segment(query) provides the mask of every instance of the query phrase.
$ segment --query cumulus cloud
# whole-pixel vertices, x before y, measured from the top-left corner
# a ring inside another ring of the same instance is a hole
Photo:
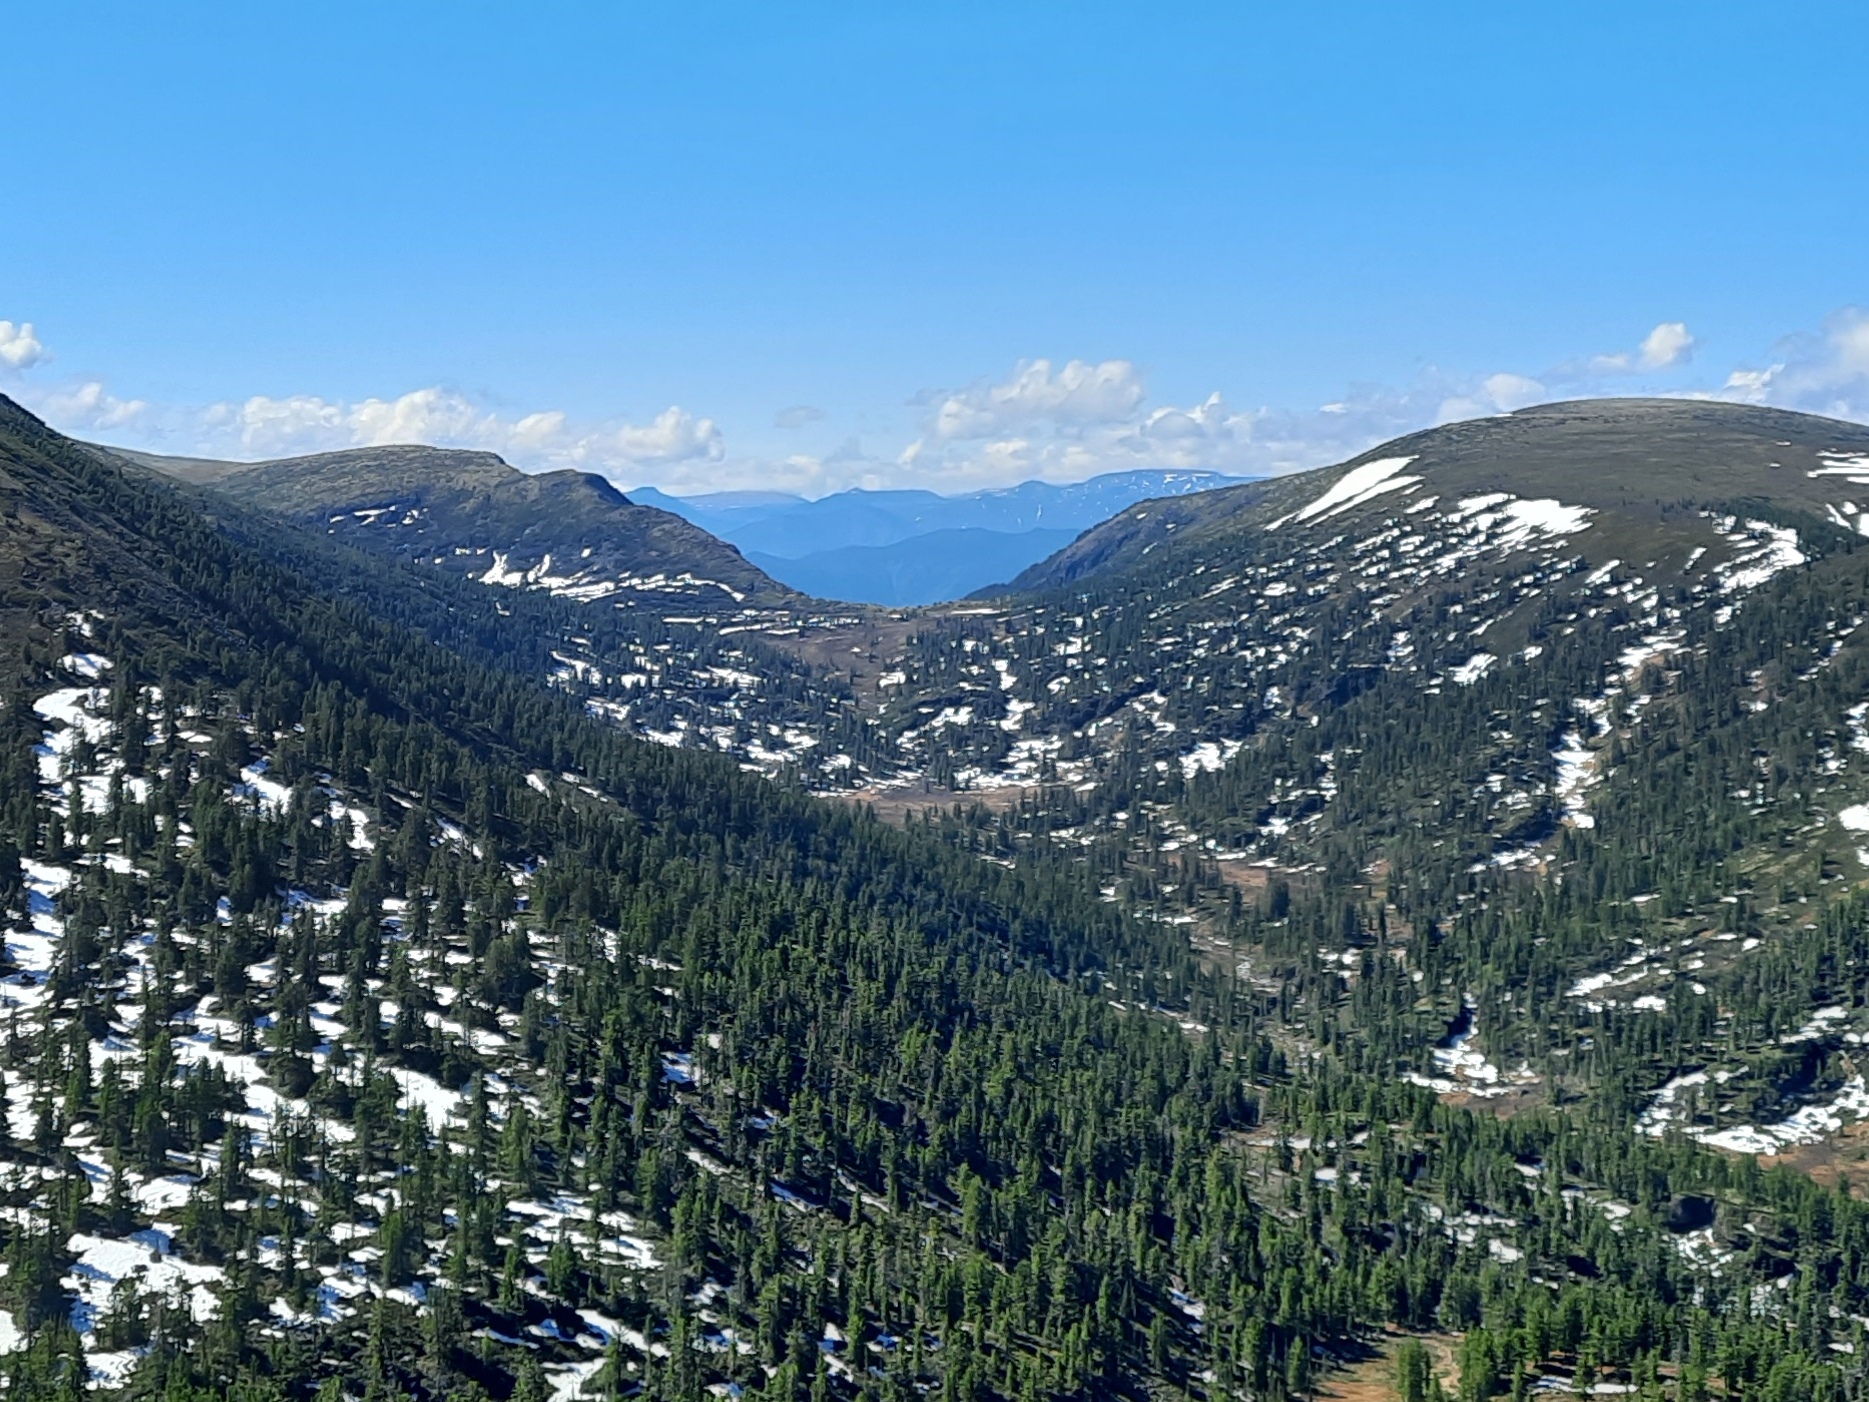
[[[1659,323],[1643,340],[1640,347],[1640,358],[1644,367],[1654,369],[1665,368],[1684,363],[1691,359],[1696,340],[1682,321]]]
[[[1509,372],[1497,372],[1459,388],[1440,401],[1434,415],[1435,423],[1445,423],[1485,416],[1509,413],[1549,399],[1552,395],[1541,380]]]
[[[59,426],[76,431],[102,432],[137,426],[151,415],[151,404],[139,399],[123,399],[109,393],[101,381],[89,380],[57,388],[34,397],[33,407],[45,418]]]
[[[1131,361],[1070,361],[1054,373],[1050,360],[1027,360],[1005,381],[923,397],[932,408],[922,432],[898,458],[896,479],[953,491],[1034,477],[1062,481],[1135,468],[1206,470],[1239,475],[1270,474],[1340,461],[1388,439],[1439,423],[1509,413],[1552,399],[1626,389],[1630,375],[1682,367],[1691,359],[1696,340],[1682,321],[1656,324],[1631,350],[1581,358],[1531,375],[1507,368],[1464,375],[1429,367],[1409,385],[1357,385],[1317,409],[1236,408],[1218,391],[1193,406],[1148,405],[1144,378]]]
[[[677,471],[691,464],[718,464],[725,456],[723,434],[715,421],[673,405],[644,424],[620,418],[579,424],[561,410],[544,410],[511,417],[450,389],[430,386],[395,397],[343,401],[314,395],[256,396],[202,406],[161,405],[116,396],[98,379],[78,379],[50,385],[25,382],[15,392],[22,402],[59,429],[163,452],[247,460],[291,457],[346,448],[415,443],[493,451],[528,470],[577,467],[639,482],[652,473]]]
[[[1454,419],[1509,412],[1553,397],[1545,380],[1509,371],[1461,377],[1430,369],[1409,386],[1359,385],[1316,409],[1239,408],[1217,390],[1193,405],[1148,405],[1144,378],[1131,361],[1069,362],[1055,373],[1049,360],[1024,361],[1005,381],[921,397],[929,412],[922,431],[897,458],[891,481],[954,491],[1031,479],[1070,481],[1108,472],[1148,468],[1264,475],[1340,461],[1388,438]]]
[[[1849,305],[1830,316],[1819,331],[1786,337],[1777,348],[1778,356],[1764,367],[1741,367],[1728,375],[1717,397],[1793,409],[1847,419],[1869,419],[1869,309]]]
[[[1054,374],[1051,360],[1041,358],[1019,364],[1011,378],[998,384],[978,384],[968,389],[939,395],[931,426],[933,436],[942,440],[984,439],[1024,430],[1043,422],[1070,425],[1093,425],[1123,421],[1145,400],[1144,386],[1135,366],[1127,360],[1107,360],[1096,364],[1072,359]]]
[[[724,442],[720,431],[712,418],[699,418],[676,406],[671,406],[647,426],[623,425],[608,435],[622,458],[633,463],[663,464],[696,460],[719,461],[724,455]],[[600,434],[590,441],[603,442]]]
[[[1616,377],[1682,367],[1690,362],[1698,341],[1683,321],[1668,321],[1655,325],[1633,349],[1594,355],[1556,367],[1549,374],[1555,382],[1575,384],[1598,378]]]
[[[895,479],[952,491],[1034,477],[1058,481],[1135,468],[1169,468],[1256,476],[1339,461],[1387,439],[1439,423],[1516,411],[1555,398],[1604,392],[1636,375],[1675,369],[1689,363],[1697,341],[1683,321],[1658,323],[1629,350],[1585,357],[1532,374],[1506,368],[1464,375],[1428,368],[1410,385],[1359,385],[1316,409],[1236,408],[1217,390],[1195,405],[1149,405],[1144,377],[1132,361],[1024,360],[1002,381],[982,381],[967,389],[924,394],[916,401],[928,409],[920,434],[897,458]]]
[[[119,397],[93,378],[47,385],[23,376],[13,392],[60,428],[163,451],[251,459],[411,441],[492,450],[530,471],[571,466],[604,473],[626,489],[648,483],[680,490],[785,489],[812,495],[849,488],[924,487],[951,493],[1030,480],[1073,481],[1108,472],[1145,468],[1264,475],[1341,461],[1382,442],[1438,423],[1515,411],[1549,399],[1609,393],[1663,392],[1777,405],[1848,418],[1869,419],[1869,310],[1845,307],[1814,332],[1786,338],[1760,363],[1689,380],[1697,340],[1682,321],[1661,322],[1626,350],[1581,358],[1531,373],[1503,367],[1462,374],[1429,367],[1407,385],[1359,384],[1314,408],[1242,407],[1217,390],[1191,403],[1151,403],[1144,374],[1130,360],[1024,359],[1005,376],[916,396],[919,421],[911,434],[846,439],[833,449],[732,457],[719,422],[674,404],[649,419],[578,420],[555,408],[514,415],[442,386],[418,389],[397,397],[345,401],[312,395],[260,396],[192,408]],[[31,327],[0,323],[0,344],[17,347],[20,368],[44,353]],[[798,432],[826,417],[820,409],[796,404],[775,416],[773,427]]]
[[[1138,466],[1209,466],[1251,439],[1251,417],[1233,412],[1218,392],[1192,408],[1165,406],[1145,409],[1146,387],[1141,373],[1130,360],[1069,360],[1059,367],[1046,357],[1019,362],[1009,377],[997,382],[983,380],[963,390],[925,391],[910,402],[928,410],[921,432],[895,459],[892,481],[953,491],[1030,479],[1067,480]]]
[[[1787,367],[1781,362],[1762,369],[1736,369],[1730,373],[1723,384],[1721,394],[1710,397],[1726,398],[1748,403],[1768,404],[1776,382]]]
[[[436,386],[413,391],[393,399],[369,398],[349,404],[309,395],[283,397],[253,396],[241,402],[214,404],[200,414],[201,423],[245,457],[287,456],[347,447],[413,443],[482,448],[502,452],[549,449],[564,435],[566,416],[558,411],[535,413],[510,421],[459,394]]]
[[[13,370],[25,370],[47,358],[45,348],[35,335],[33,322],[15,323],[9,320],[0,320],[0,363]]]
[[[527,466],[580,466],[601,471],[702,459],[716,462],[724,455],[721,433],[714,421],[672,406],[644,426],[621,420],[576,427],[562,410],[538,411],[510,419],[454,391],[430,386],[392,399],[370,398],[350,403],[306,395],[277,398],[262,396],[211,406],[199,415],[199,424],[213,443],[244,458],[283,457],[349,447],[413,443],[482,449],[506,455]]]

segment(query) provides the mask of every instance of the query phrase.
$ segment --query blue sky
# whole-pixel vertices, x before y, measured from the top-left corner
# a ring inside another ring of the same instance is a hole
[[[574,464],[672,487],[923,485],[945,490],[1154,464],[1255,472],[1326,462],[1423,423],[1581,393],[1711,392],[1869,418],[1869,110],[1859,78],[1869,11],[1844,4],[1047,5],[15,5],[7,16],[7,216],[0,220],[0,387],[69,430],[128,445],[249,457],[404,438],[491,446],[528,468]]]

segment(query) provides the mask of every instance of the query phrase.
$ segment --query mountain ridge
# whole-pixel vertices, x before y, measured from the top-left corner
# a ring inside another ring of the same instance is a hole
[[[636,504],[601,476],[567,469],[541,474],[525,474],[493,453],[395,444],[236,465],[98,449],[144,469],[180,478],[239,503],[445,569],[482,574],[495,583],[552,580],[552,587],[604,597],[618,594],[683,597],[717,606],[725,600],[785,603],[797,595],[756,568],[734,547],[658,508]]]
[[[1854,423],[1787,411],[1713,401],[1628,398],[1557,402],[1494,417],[1423,430],[1385,442],[1341,463],[1147,508],[1129,508],[1011,582],[1012,592],[1058,587],[1093,572],[1135,564],[1144,551],[1177,530],[1188,533],[1267,524],[1282,510],[1295,509],[1311,484],[1389,457],[1412,458],[1398,476],[1436,472],[1430,486],[1477,495],[1492,491],[1569,493],[1584,504],[1632,506],[1643,501],[1713,499],[1732,494],[1732,482],[1721,474],[1752,472],[1751,483],[1798,503],[1819,507],[1842,496],[1809,474],[1824,470],[1817,443],[1839,451],[1869,449],[1869,429]],[[1734,457],[1725,467],[1707,458],[1709,453]],[[1766,467],[1781,446],[1785,464]],[[1523,453],[1534,446],[1538,457],[1528,464]],[[1695,459],[1691,470],[1682,460],[1683,451]]]

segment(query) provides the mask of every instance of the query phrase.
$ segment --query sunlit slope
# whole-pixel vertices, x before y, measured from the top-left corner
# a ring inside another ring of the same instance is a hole
[[[688,600],[727,613],[744,603],[782,603],[797,596],[744,559],[739,550],[671,513],[634,503],[599,476],[570,470],[524,474],[491,453],[412,446],[355,449],[255,464],[224,464],[107,450],[124,459],[202,485],[243,506],[260,508],[358,545],[432,567],[475,574],[491,584],[545,588],[570,597],[596,599],[633,596]]]
[[[1129,508],[1013,582],[1012,589],[1034,591],[1067,585],[1093,574],[1137,566],[1173,545],[1176,559],[1204,558],[1235,534],[1294,528],[1297,535],[1324,529],[1333,533],[1435,496],[1451,502],[1495,493],[1583,506],[1652,526],[1711,505],[1753,502],[1854,523],[1869,496],[1869,430],[1862,425],[1772,409],[1712,402],[1632,399],[1576,401],[1439,427],[1393,440],[1346,464],[1190,497],[1153,501]],[[1330,492],[1341,481],[1358,487],[1333,499]]]

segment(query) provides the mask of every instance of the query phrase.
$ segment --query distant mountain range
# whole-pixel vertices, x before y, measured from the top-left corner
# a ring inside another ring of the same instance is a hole
[[[935,530],[886,545],[853,545],[815,552],[795,560],[751,550],[746,557],[766,573],[809,595],[887,605],[906,606],[965,598],[982,587],[981,581],[1003,581],[1075,542],[1079,533],[1068,529],[1039,529],[1014,533],[971,527]]]
[[[1060,485],[1031,481],[1013,487],[946,496],[923,490],[869,491],[856,488],[814,500],[784,493],[738,492],[679,497],[649,487],[631,491],[630,499],[680,516],[740,548],[753,563],[784,584],[819,597],[901,606],[961,598],[1006,581],[1071,543],[1082,532],[1142,500],[1202,492],[1251,480],[1207,472],[1143,470],[1102,475],[1080,483]]]

